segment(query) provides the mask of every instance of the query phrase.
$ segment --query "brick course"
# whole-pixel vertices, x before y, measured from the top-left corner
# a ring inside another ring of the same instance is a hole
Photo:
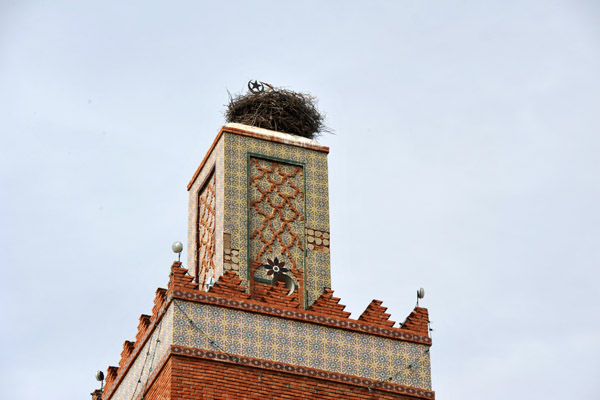
[[[172,363],[173,361],[170,357],[165,363],[161,370],[150,386],[149,388],[143,396],[144,399],[171,400],[176,398],[171,396],[172,392]]]
[[[332,400],[342,399],[371,400],[396,400],[435,399],[434,392],[406,388],[407,394],[394,393],[383,388],[390,385],[385,382],[374,383],[371,387],[294,374],[281,371],[275,371],[251,366],[206,359],[187,355],[171,354],[168,361],[142,398],[146,400],[172,399],[183,400],[232,400],[309,399]]]

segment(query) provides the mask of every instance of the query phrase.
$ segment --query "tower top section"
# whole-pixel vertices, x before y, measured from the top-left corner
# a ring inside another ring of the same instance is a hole
[[[303,308],[308,308],[330,285],[330,242],[327,155],[330,149],[312,139],[231,122],[222,128],[189,184],[188,241],[188,266],[195,280],[206,290],[226,271],[233,271],[248,289],[252,298],[261,299],[274,282],[283,281],[289,292]]]

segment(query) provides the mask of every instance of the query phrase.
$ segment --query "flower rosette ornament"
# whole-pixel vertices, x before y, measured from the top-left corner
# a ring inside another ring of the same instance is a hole
[[[279,261],[277,257],[273,260],[267,257],[267,263],[269,263],[262,266],[266,269],[267,269],[267,275],[269,276],[276,275],[280,273],[284,273],[289,271],[289,269],[284,267],[285,266],[285,262],[283,261]]]

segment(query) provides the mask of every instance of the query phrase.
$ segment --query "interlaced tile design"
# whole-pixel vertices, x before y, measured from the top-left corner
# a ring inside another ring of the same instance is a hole
[[[223,254],[222,250],[223,246],[223,200],[224,176],[223,157],[224,146],[222,138],[216,144],[213,150],[208,156],[202,169],[197,176],[189,190],[188,212],[187,253],[187,265],[193,277],[198,278],[200,265],[198,257],[199,252],[198,245],[198,217],[200,193],[204,190],[206,183],[210,180],[214,182],[213,188],[215,193],[214,216],[214,250],[213,261],[215,278],[222,274],[223,262]]]
[[[203,288],[205,281],[210,277],[214,278],[215,270],[215,207],[216,203],[215,188],[215,174],[213,173],[204,188],[199,194],[198,199],[197,224],[197,243],[198,281]]]
[[[303,185],[299,186],[300,175],[291,180],[303,192],[303,198],[297,196],[296,200],[306,202],[302,210],[295,205],[295,208],[303,213],[303,220],[291,229],[301,239],[302,251],[298,244],[290,248],[290,252],[299,269],[306,271],[308,259],[301,264],[299,260],[304,260],[304,256],[299,254],[306,250],[307,256],[316,251],[306,249],[305,226],[324,232],[329,232],[327,153],[225,132],[223,137],[224,143],[224,231],[231,234],[231,248],[240,249],[239,260],[239,275],[244,286],[249,286],[249,262],[259,253],[263,246],[258,236],[251,240],[252,228],[248,210],[252,200],[249,196],[253,190],[259,193],[256,189],[250,190],[249,183],[252,173],[248,168],[252,159],[260,160],[262,165],[270,166],[274,162],[282,167],[285,174],[291,173],[296,167],[303,166],[302,171]],[[308,282],[305,289],[315,293],[313,300],[317,298],[324,286],[330,287],[330,274],[329,253],[324,257],[313,257],[314,270],[319,271],[321,278],[310,281],[316,286],[310,288]],[[279,256],[292,266],[291,262],[288,258],[280,255],[281,248],[274,248],[274,254],[263,254],[271,258]],[[260,241],[260,249],[253,254],[251,244],[253,240]],[[293,194],[293,189],[286,186],[284,194]],[[256,221],[260,221],[258,226],[263,223],[262,216],[258,214]],[[292,214],[284,214],[285,218],[290,218]],[[262,256],[261,262],[266,261]],[[269,208],[262,211],[268,212]]]
[[[272,259],[283,254],[288,261],[288,265],[301,269],[304,267],[304,179],[302,166],[286,164],[274,161],[251,157],[249,161],[249,175],[250,253],[253,260],[261,261],[267,256]]]

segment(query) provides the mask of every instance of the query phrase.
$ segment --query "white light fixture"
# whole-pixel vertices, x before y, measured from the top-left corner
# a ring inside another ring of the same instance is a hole
[[[98,370],[95,374],[95,377],[97,381],[101,382],[101,386],[100,391],[103,391],[103,388],[104,374],[102,371]]]
[[[425,291],[424,288],[419,288],[417,291],[417,306],[419,306],[419,299],[423,299],[425,295]]]
[[[178,254],[178,261],[180,261],[180,259],[181,253],[183,249],[183,244],[179,241],[177,241],[172,244],[172,250],[173,252]]]
[[[99,381],[103,381],[104,379],[104,375],[102,371],[98,370],[95,375],[96,380]]]

